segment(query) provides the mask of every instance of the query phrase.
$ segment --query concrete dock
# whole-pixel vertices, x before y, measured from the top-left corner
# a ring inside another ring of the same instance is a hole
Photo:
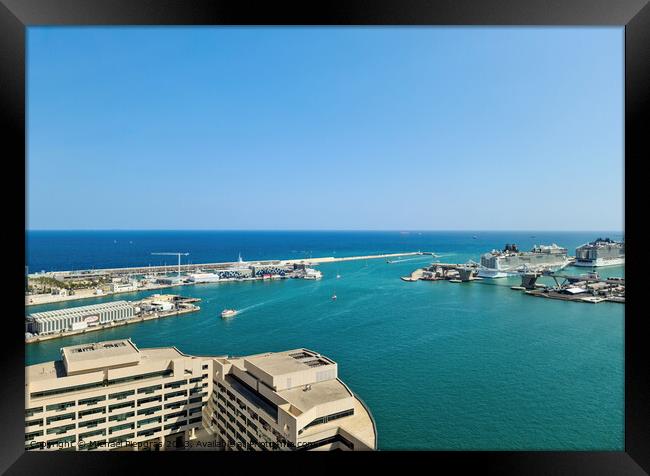
[[[181,273],[194,272],[198,269],[205,271],[217,271],[243,265],[250,266],[288,266],[297,265],[316,266],[320,264],[360,260],[379,259],[386,259],[409,256],[434,255],[433,252],[409,252],[358,256],[340,257],[324,257],[275,260],[264,260],[240,262],[226,262],[194,264],[182,264],[178,266],[164,266],[112,268],[85,270],[56,271],[28,275],[29,279],[44,278],[53,278],[63,283],[76,280],[86,280],[94,278],[116,278],[134,275],[151,275],[181,271]],[[171,284],[147,283],[137,289],[132,289],[121,291],[106,291],[97,295],[94,288],[75,289],[74,294],[61,295],[53,294],[28,294],[25,298],[25,306],[31,306],[109,296],[122,293],[158,290],[176,286],[188,286],[196,283],[180,282]]]

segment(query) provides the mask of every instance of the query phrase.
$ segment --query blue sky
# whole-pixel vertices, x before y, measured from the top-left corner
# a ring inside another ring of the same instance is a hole
[[[28,29],[28,155],[27,216],[29,229],[214,229],[623,230],[623,28],[256,28],[88,28],[33,27]]]

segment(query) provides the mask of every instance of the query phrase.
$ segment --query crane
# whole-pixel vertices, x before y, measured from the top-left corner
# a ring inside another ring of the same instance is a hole
[[[178,257],[178,276],[180,279],[181,269],[181,256],[188,256],[189,254],[190,253],[174,252],[156,252],[150,254],[155,255],[177,255]]]

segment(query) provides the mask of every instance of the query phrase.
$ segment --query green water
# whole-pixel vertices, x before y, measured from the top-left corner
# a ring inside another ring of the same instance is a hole
[[[624,446],[624,305],[611,303],[590,304],[563,302],[527,296],[508,287],[520,281],[514,278],[458,284],[446,282],[403,282],[398,278],[431,260],[427,257],[393,264],[378,259],[321,265],[325,277],[320,281],[295,280],[209,284],[168,289],[164,292],[200,297],[201,312],[27,346],[27,363],[57,359],[59,347],[78,343],[129,337],[140,347],[174,345],[186,353],[200,355],[240,355],[305,347],[321,352],[339,362],[339,375],[367,403],[377,422],[380,449],[457,449],[622,450]],[[127,294],[68,303],[66,307],[118,299],[136,300],[150,293]],[[243,310],[234,319],[223,321],[218,315],[224,307]],[[607,268],[603,276],[623,276],[623,268]],[[66,306],[61,304],[28,309],[32,312]],[[568,268],[565,272],[580,273],[588,270]]]

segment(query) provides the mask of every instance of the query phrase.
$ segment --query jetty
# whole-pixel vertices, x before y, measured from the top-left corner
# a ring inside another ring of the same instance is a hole
[[[126,280],[133,276],[148,276],[156,278],[146,282],[142,281],[135,285],[131,284],[112,286],[112,290],[100,289],[96,286],[83,286],[70,292],[56,294],[42,293],[34,294],[30,293],[25,295],[25,305],[30,306],[108,296],[123,293],[156,290],[172,287],[198,284],[197,282],[184,280],[186,273],[203,272],[220,272],[244,267],[253,268],[268,268],[289,267],[303,269],[310,266],[317,266],[321,264],[359,260],[388,259],[413,256],[435,256],[434,252],[412,251],[408,252],[354,256],[305,257],[290,259],[242,261],[181,264],[180,259],[181,253],[171,253],[179,255],[179,264],[172,266],[145,266],[114,268],[104,268],[45,272],[28,274],[26,280],[47,280],[54,287],[64,287],[67,283],[78,282],[86,283],[94,281],[108,282],[121,279]],[[264,280],[266,275],[261,275],[237,280]],[[170,271],[176,271],[176,278],[165,278]],[[303,275],[295,274],[297,278]]]
[[[566,301],[596,304],[602,302],[625,303],[625,278],[602,278],[596,273],[590,273],[579,275],[570,275],[548,272],[530,272],[522,274],[521,286],[513,286],[512,289],[523,291],[526,295]],[[555,286],[548,286],[536,282],[542,275],[554,279]]]

